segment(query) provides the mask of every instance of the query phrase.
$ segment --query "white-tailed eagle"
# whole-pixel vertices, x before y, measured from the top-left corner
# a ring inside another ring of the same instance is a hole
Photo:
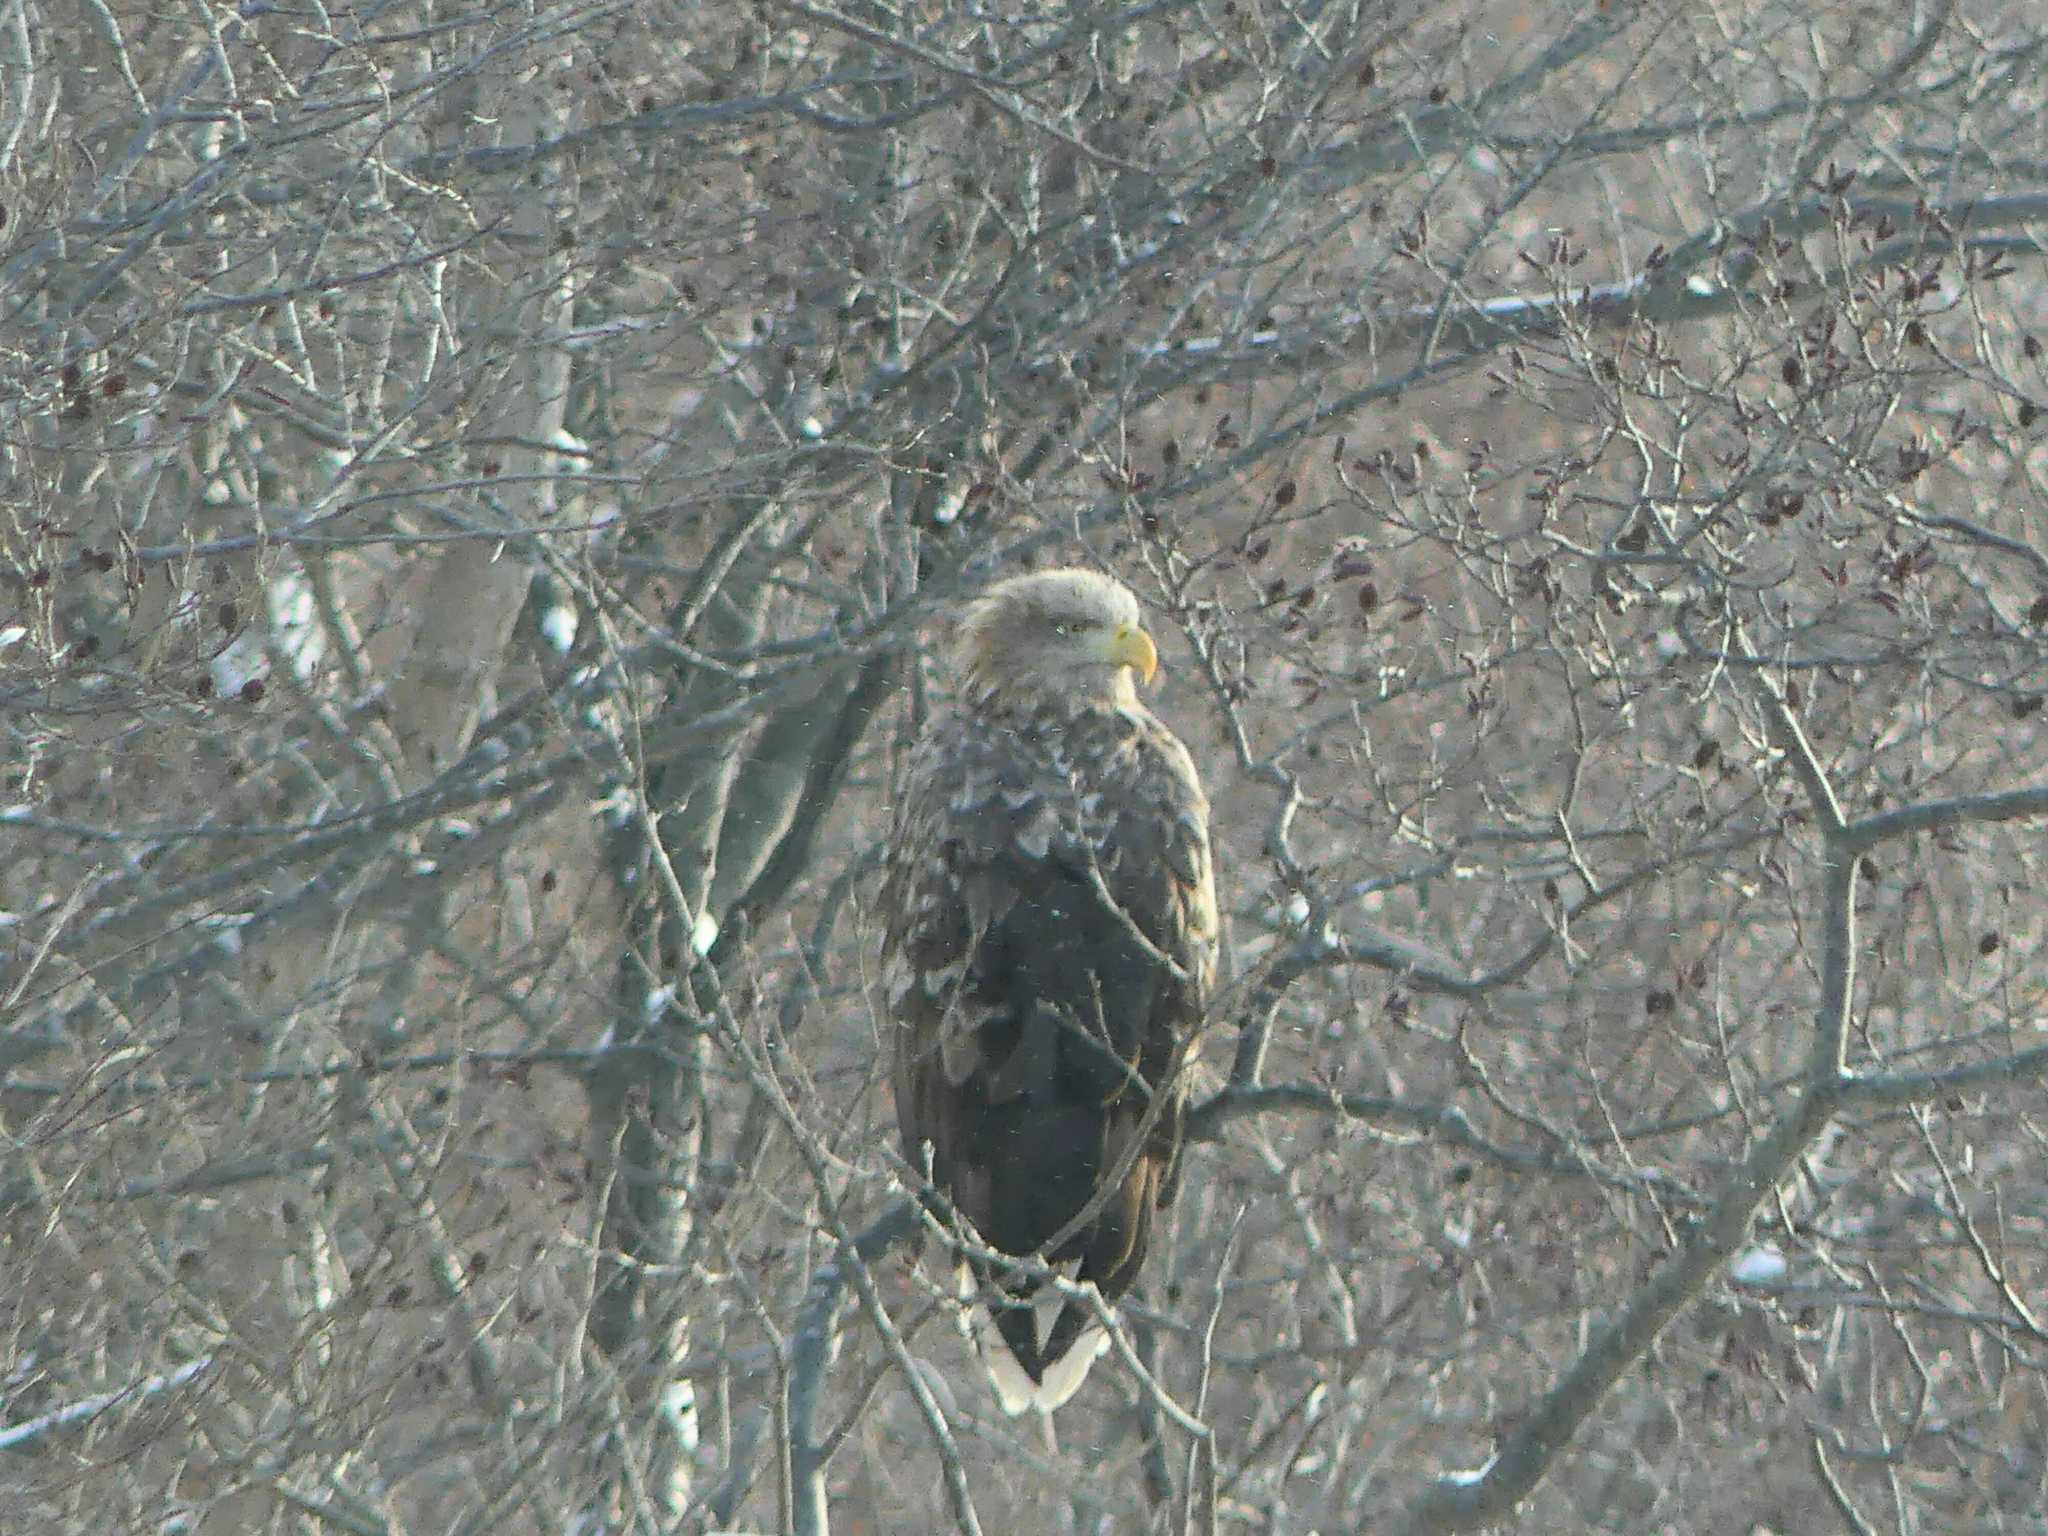
[[[1206,799],[1188,750],[1137,698],[1134,675],[1150,682],[1158,658],[1131,591],[1091,570],[1063,569],[1005,579],[969,605],[957,635],[958,693],[914,748],[897,810],[883,896],[886,986],[895,1037],[894,1094],[906,1154],[995,1252],[1038,1259],[1113,1300],[1131,1287],[1145,1258],[1153,1212],[1171,1202],[1178,1182],[1188,1052],[1210,994],[1219,939]],[[972,1267],[983,1298],[975,1313],[975,1338],[1006,1410],[1053,1409],[1070,1397],[1107,1341],[1091,1307],[992,1264]]]

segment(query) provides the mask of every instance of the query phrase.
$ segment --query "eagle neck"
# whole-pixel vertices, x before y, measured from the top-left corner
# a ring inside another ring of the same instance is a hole
[[[1093,714],[1110,715],[1140,707],[1130,669],[1121,667],[1105,673],[1078,672],[1050,681],[1036,678],[1014,679],[1006,683],[974,678],[967,691],[967,702],[974,712],[992,721],[1014,725],[1026,722],[1065,723]]]

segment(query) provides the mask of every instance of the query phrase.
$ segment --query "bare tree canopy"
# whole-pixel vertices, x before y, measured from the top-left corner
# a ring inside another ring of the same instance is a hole
[[[1167,0],[482,7],[0,0],[0,1450],[0,1525],[55,1532],[1396,1531],[2038,1531],[2048,1496],[2042,1081],[2048,1070],[2048,486],[2048,16],[2029,3]],[[1051,1428],[1003,1416],[982,1379],[949,1275],[963,1237],[928,1213],[894,1130],[879,888],[909,745],[957,684],[935,647],[961,604],[1003,577],[1058,564],[1112,571],[1138,595],[1162,665],[1155,706],[1187,742],[1212,803],[1223,945],[1190,1066],[1180,1187],[1094,1371]]]

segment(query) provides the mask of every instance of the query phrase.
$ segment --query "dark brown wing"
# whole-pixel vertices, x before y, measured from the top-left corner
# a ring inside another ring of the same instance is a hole
[[[1205,800],[1185,748],[1143,710],[1093,710],[1007,729],[956,715],[920,747],[906,791],[885,888],[887,984],[897,1029],[895,1091],[907,1156],[919,1163],[929,1144],[933,1179],[995,1249],[1021,1255],[1039,1250],[1093,1200],[1122,1165],[1124,1173],[1094,1219],[1050,1254],[1113,1298],[1129,1288],[1144,1258],[1152,1210],[1170,1199],[1176,1184],[1185,1090],[1179,1058],[1202,1013],[1213,977],[1217,929]],[[1085,1318],[1069,1307],[1045,1338],[1026,1309],[996,1320],[1032,1380],[1071,1345]]]

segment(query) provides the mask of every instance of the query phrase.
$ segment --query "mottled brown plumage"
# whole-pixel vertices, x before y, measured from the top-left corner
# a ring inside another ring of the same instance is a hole
[[[1213,977],[1218,932],[1205,797],[1186,747],[1138,701],[1132,672],[1150,676],[1157,657],[1129,590],[1093,572],[1064,569],[1005,580],[971,605],[959,631],[960,694],[916,746],[897,812],[884,891],[886,988],[895,1030],[894,1092],[907,1156],[933,1180],[994,1250],[1035,1255],[1101,1195],[1095,1215],[1042,1257],[1113,1300],[1131,1286],[1144,1260],[1153,1212],[1170,1202],[1178,1180],[1187,1044],[1204,1011]],[[1087,1306],[983,1269],[983,1288],[1012,1298],[981,1318],[977,1334],[1006,1408],[1055,1407],[1073,1392],[1104,1341]]]

